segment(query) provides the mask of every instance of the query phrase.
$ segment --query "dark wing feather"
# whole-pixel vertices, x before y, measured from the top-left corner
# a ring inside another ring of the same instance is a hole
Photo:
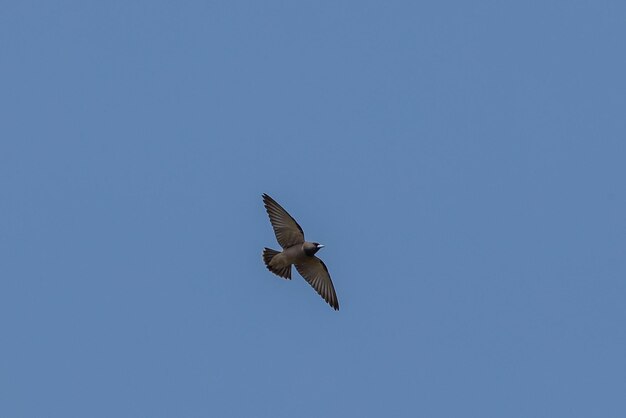
[[[287,248],[297,244],[302,244],[304,241],[304,234],[301,228],[294,218],[289,215],[287,211],[283,208],[273,199],[268,194],[263,194],[263,200],[278,242],[283,248]]]
[[[336,310],[339,310],[339,305],[337,297],[330,275],[326,266],[319,258],[313,256],[308,258],[304,261],[295,265],[296,269],[327,303]]]

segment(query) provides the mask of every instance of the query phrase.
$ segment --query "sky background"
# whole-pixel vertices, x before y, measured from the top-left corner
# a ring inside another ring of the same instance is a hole
[[[466,1],[391,2],[175,1],[1,1],[0,7],[0,417],[625,417],[626,405],[626,2],[589,0],[552,2]],[[268,273],[260,259],[263,246],[278,248],[260,196],[268,192],[300,222],[308,239],[327,245],[319,254],[331,272],[342,310],[334,312],[297,273],[290,282]]]

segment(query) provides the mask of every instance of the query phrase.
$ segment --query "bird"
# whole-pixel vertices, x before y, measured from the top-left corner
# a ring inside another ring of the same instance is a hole
[[[277,240],[283,251],[278,251],[265,247],[262,255],[264,263],[268,270],[280,277],[291,280],[291,268],[293,264],[299,273],[334,310],[339,311],[339,302],[328,270],[324,262],[314,255],[325,246],[317,242],[311,242],[305,241],[303,230],[293,217],[269,195],[262,193],[263,201]]]

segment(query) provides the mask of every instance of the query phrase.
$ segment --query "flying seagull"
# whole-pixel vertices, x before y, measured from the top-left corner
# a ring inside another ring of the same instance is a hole
[[[288,212],[267,194],[263,194],[263,202],[268,214],[278,242],[282,248],[281,252],[265,247],[263,251],[263,259],[268,270],[282,278],[291,280],[291,265],[293,264],[300,274],[333,309],[339,310],[339,304],[331,278],[326,265],[315,255],[324,245],[314,242],[305,242],[303,229]]]

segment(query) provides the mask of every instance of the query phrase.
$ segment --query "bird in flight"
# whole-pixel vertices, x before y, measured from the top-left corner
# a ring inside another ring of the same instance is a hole
[[[291,265],[293,264],[300,274],[332,308],[339,311],[339,304],[331,278],[326,265],[315,255],[324,245],[314,242],[305,242],[303,229],[288,212],[267,194],[263,194],[263,202],[268,214],[278,242],[282,248],[281,252],[265,247],[263,251],[263,259],[268,270],[282,278],[291,280]]]

